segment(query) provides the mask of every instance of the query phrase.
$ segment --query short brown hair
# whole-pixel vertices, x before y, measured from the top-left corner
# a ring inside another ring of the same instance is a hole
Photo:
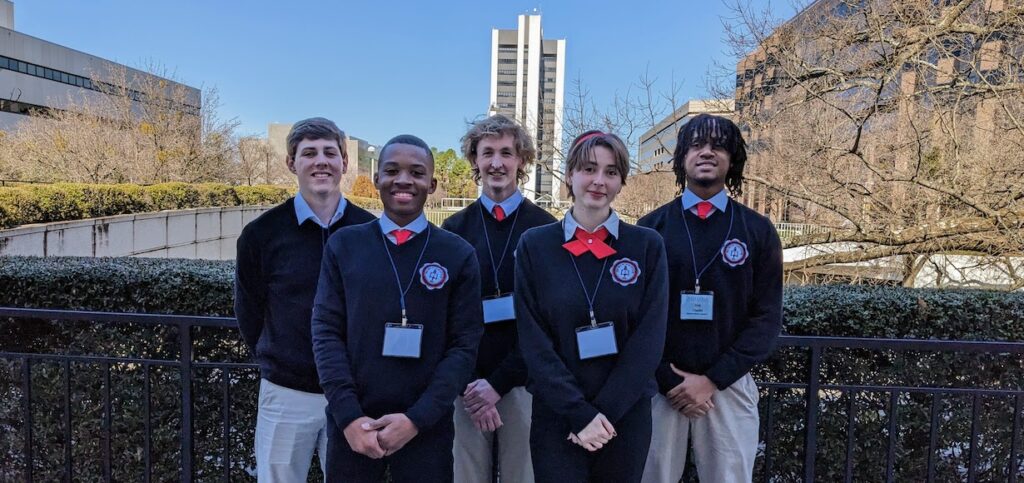
[[[304,140],[333,140],[337,142],[342,156],[347,159],[346,136],[344,132],[332,121],[322,117],[315,117],[299,121],[293,125],[287,137],[287,157],[294,159],[297,149],[299,143]]]
[[[596,130],[590,130],[579,135],[572,143],[566,162],[566,174],[565,183],[569,190],[570,198],[575,199],[568,175],[579,168],[583,163],[590,160],[590,154],[595,147],[601,146],[610,150],[614,156],[615,165],[619,172],[623,186],[625,187],[630,165],[628,151],[623,141],[617,135]]]
[[[463,156],[470,162],[474,181],[478,183],[481,179],[481,175],[475,161],[477,154],[477,147],[480,140],[489,136],[500,137],[510,134],[513,138],[517,156],[523,160],[523,166],[517,169],[516,177],[519,183],[524,182],[528,175],[526,170],[536,159],[536,151],[533,139],[521,125],[504,115],[496,114],[473,123],[466,134],[461,139]]]

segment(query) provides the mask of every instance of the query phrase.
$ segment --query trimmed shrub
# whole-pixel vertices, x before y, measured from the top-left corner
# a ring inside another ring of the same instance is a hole
[[[145,212],[150,206],[146,192],[142,186],[129,184],[107,185],[97,184],[99,185],[83,185],[83,203],[82,210],[84,218],[91,218],[131,213]]]
[[[378,211],[383,210],[383,205],[382,201],[378,198],[369,198],[354,196],[347,196],[346,194],[346,199],[363,208],[370,211],[376,210]]]
[[[238,206],[240,201],[233,187],[228,185],[213,183],[205,183],[195,185],[199,198],[199,207],[209,207]]]
[[[277,204],[294,195],[295,190],[282,187],[263,185],[257,186],[236,186],[234,189],[240,205],[256,205],[256,206]]]
[[[11,227],[26,223],[24,220],[37,220],[41,218],[42,214],[36,201],[36,197],[31,193],[20,189],[12,188],[0,188],[0,228]]]
[[[171,183],[164,183],[145,187],[145,190],[152,201],[152,205],[156,211],[179,209],[198,208],[202,206],[199,190],[195,186],[184,183],[173,182]]]

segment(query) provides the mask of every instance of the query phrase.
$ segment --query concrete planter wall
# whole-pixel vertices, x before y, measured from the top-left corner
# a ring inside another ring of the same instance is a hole
[[[121,257],[126,256],[226,260],[235,258],[235,244],[242,227],[270,208],[261,206],[207,208],[124,215],[91,219],[31,225],[0,231],[0,255]]]

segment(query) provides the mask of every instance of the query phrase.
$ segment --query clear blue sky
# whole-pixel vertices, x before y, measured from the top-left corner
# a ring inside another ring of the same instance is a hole
[[[318,115],[332,118],[349,133],[379,145],[398,133],[414,133],[439,148],[456,147],[468,121],[484,113],[488,104],[491,28],[515,28],[518,15],[540,7],[545,38],[567,38],[567,82],[579,76],[599,105],[609,102],[616,92],[624,92],[646,69],[667,88],[671,75],[683,83],[682,99],[704,97],[702,77],[713,60],[731,62],[722,41],[722,16],[728,13],[720,0],[651,0],[530,3],[521,1],[392,1],[384,0],[336,2],[189,0],[139,1],[119,0],[15,0],[15,28],[21,32],[135,67],[154,62],[174,71],[179,80],[199,88],[217,87],[222,101],[220,116],[240,120],[240,134],[265,135],[268,122],[287,122]],[[752,0],[755,5],[766,5],[768,0]]]

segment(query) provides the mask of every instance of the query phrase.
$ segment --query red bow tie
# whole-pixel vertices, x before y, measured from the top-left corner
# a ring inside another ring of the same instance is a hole
[[[616,253],[617,252],[604,241],[609,235],[608,230],[602,226],[599,230],[594,233],[589,233],[581,228],[577,227],[573,239],[562,246],[575,256],[579,256],[588,251],[592,253],[598,260],[603,259]]]

